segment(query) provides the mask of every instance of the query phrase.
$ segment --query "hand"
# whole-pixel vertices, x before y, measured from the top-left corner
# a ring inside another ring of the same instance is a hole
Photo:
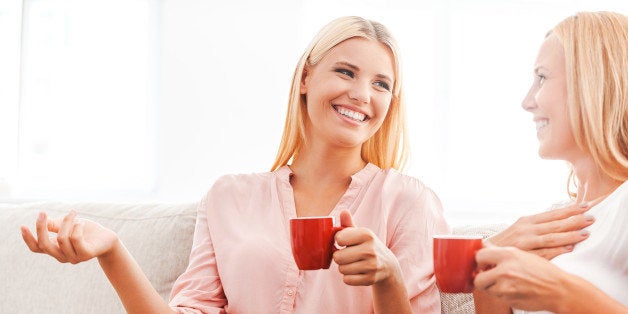
[[[477,274],[474,280],[475,288],[497,297],[506,302],[512,307],[523,310],[535,311],[540,310],[549,310],[553,312],[557,312],[565,290],[564,272],[544,258],[512,247],[502,247],[490,246],[477,251],[476,260],[478,264],[478,269],[484,270]]]
[[[593,216],[582,214],[590,208],[591,204],[579,205],[574,204],[563,208],[556,209],[538,214],[520,218],[511,226],[499,233],[484,241],[497,246],[512,246],[535,254],[549,260],[561,254],[569,252],[573,250],[574,245],[586,239],[589,235],[588,231],[582,229],[594,223]]]
[[[340,215],[341,226],[348,227],[338,232],[335,237],[337,244],[346,247],[333,253],[333,260],[339,265],[339,271],[344,275],[343,280],[346,284],[354,286],[368,286],[384,282],[390,279],[398,280],[401,276],[401,270],[396,257],[379,239],[372,231],[366,228],[360,228],[355,226],[349,211],[343,211]]]
[[[115,245],[118,241],[117,235],[112,231],[94,222],[76,218],[76,213],[73,209],[70,213],[63,218],[53,220],[48,218],[45,212],[39,214],[36,224],[37,239],[26,226],[21,226],[22,238],[31,251],[38,253],[48,254],[63,263],[69,262],[75,264],[88,260],[92,258],[101,256],[112,250]],[[58,234],[55,236],[49,236],[49,231]]]

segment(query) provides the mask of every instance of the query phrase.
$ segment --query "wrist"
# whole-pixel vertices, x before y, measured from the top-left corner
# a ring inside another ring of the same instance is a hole
[[[559,281],[560,286],[557,290],[556,288],[557,294],[553,300],[555,300],[551,310],[556,313],[589,313],[591,309],[586,309],[596,297],[595,293],[599,290],[587,281],[575,275],[563,273]]]
[[[374,284],[377,288],[386,289],[390,289],[397,286],[401,286],[405,288],[404,280],[400,266],[396,260],[395,260],[389,268],[389,272],[385,277],[378,281]]]
[[[107,263],[113,261],[114,261],[119,258],[120,254],[125,250],[124,246],[120,240],[116,237],[115,241],[114,241],[112,246],[109,249],[98,256],[98,259],[100,263]]]

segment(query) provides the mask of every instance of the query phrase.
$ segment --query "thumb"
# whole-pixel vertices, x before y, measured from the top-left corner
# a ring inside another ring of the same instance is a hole
[[[340,225],[343,227],[355,227],[351,214],[347,210],[343,210],[340,214]]]

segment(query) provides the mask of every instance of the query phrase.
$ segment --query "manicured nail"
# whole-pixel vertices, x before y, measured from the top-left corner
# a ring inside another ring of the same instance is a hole
[[[594,221],[594,219],[595,219],[593,215],[587,214],[588,215],[584,215],[585,221],[591,222],[589,221]]]
[[[590,203],[588,202],[582,202],[584,203],[580,203],[579,206],[581,208],[585,208],[589,207]]]
[[[588,230],[584,229],[580,231],[580,234],[583,236],[588,236],[590,233]]]
[[[567,245],[566,247],[565,245],[565,249],[569,251],[572,251],[574,249],[574,245]]]
[[[44,221],[45,219],[45,213],[41,212],[40,212],[38,216],[38,221]]]

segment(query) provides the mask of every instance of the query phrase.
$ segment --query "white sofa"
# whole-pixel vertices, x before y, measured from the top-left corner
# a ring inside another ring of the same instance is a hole
[[[19,227],[23,224],[33,229],[38,212],[44,210],[52,217],[62,216],[72,209],[77,210],[80,217],[92,219],[115,231],[137,261],[161,296],[167,301],[172,286],[178,275],[184,271],[187,264],[193,236],[197,203],[181,204],[141,204],[73,203],[44,202],[15,205],[0,204],[0,269],[0,313],[125,313],[123,307],[95,259],[76,265],[58,263],[52,257],[31,253],[22,241]],[[443,313],[474,313],[473,300],[470,294],[442,294]],[[453,229],[458,233],[491,235],[502,226],[484,226],[480,228],[469,226]]]

